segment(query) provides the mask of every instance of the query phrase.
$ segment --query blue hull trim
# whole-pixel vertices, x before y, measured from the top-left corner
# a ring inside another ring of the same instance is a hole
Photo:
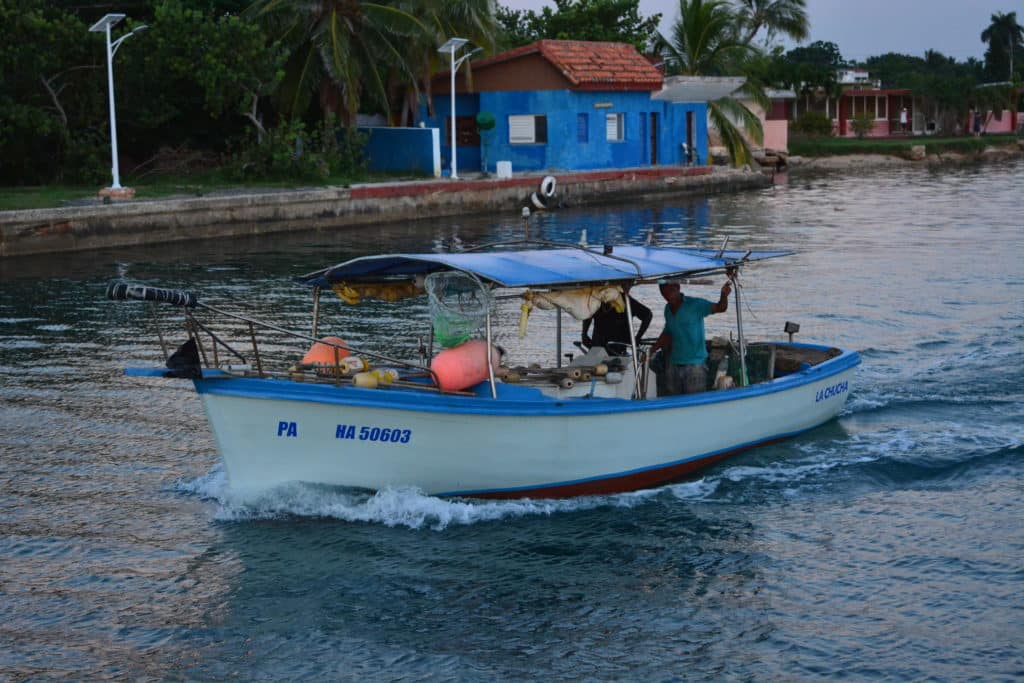
[[[839,374],[857,366],[861,361],[856,351],[845,351],[841,355],[815,366],[779,379],[741,389],[662,398],[646,401],[605,398],[558,399],[545,396],[535,389],[516,385],[498,385],[502,391],[497,401],[488,395],[465,396],[393,389],[367,389],[319,384],[306,384],[285,380],[215,376],[194,380],[197,392],[251,399],[296,401],[332,405],[451,414],[503,415],[519,417],[616,414],[668,409],[733,401],[787,391]],[[803,345],[808,348],[825,349],[830,347]]]

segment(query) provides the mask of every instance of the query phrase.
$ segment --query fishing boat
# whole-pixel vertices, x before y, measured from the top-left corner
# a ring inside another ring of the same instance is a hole
[[[163,322],[155,328],[167,367],[127,369],[129,376],[175,376],[193,381],[220,451],[232,491],[244,497],[293,481],[375,490],[411,486],[429,495],[495,498],[558,497],[612,493],[652,487],[683,478],[730,455],[805,432],[837,416],[849,396],[860,359],[855,351],[792,341],[798,326],[786,322],[787,340],[748,341],[743,334],[740,286],[734,287],[737,334],[709,341],[710,387],[700,394],[661,395],[650,339],[633,338],[620,350],[580,348],[576,354],[563,353],[562,320],[590,316],[602,300],[622,305],[631,321],[629,288],[672,281],[687,282],[722,275],[735,281],[753,264],[792,252],[689,249],[654,245],[574,245],[523,242],[461,252],[384,254],[353,259],[295,278],[312,292],[312,320],[308,332],[291,330],[204,302],[197,293],[123,282],[108,286],[108,298],[171,304],[184,315],[185,343],[172,352]],[[341,307],[374,299],[421,307],[426,296],[431,319],[418,343],[418,358],[398,358],[344,341],[345,330],[320,330],[325,294]],[[556,316],[556,338],[543,358],[518,358],[495,345],[495,309],[520,306],[519,334],[529,334],[531,316]]]

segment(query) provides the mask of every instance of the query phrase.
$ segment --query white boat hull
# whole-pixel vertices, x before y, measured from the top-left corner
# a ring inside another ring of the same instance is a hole
[[[851,351],[818,366],[750,388],[644,401],[594,398],[559,399],[529,396],[520,389],[497,399],[318,385],[259,379],[214,378],[195,381],[223,457],[232,489],[244,495],[294,481],[375,489],[399,486],[414,486],[429,494],[493,497],[549,497],[617,492],[652,486],[681,477],[733,453],[808,430],[836,416],[845,404],[859,357]]]

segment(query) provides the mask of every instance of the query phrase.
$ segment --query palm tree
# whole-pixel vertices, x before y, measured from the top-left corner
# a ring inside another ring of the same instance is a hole
[[[279,109],[292,118],[301,116],[309,106],[313,94],[318,92],[324,117],[340,111],[347,126],[353,124],[365,90],[386,108],[388,101],[381,65],[386,65],[399,70],[414,79],[410,66],[396,44],[399,40],[427,32],[427,28],[412,15],[393,4],[360,0],[255,0],[244,14],[265,24],[274,38],[280,41],[292,52],[285,66],[285,77],[278,92]]]
[[[679,15],[672,27],[671,40],[661,37],[661,43],[668,73],[695,76],[717,76],[742,73],[744,62],[759,52],[739,35],[740,24],[726,0],[679,0]],[[757,116],[733,95],[739,94],[758,103],[765,110],[769,105],[762,89],[748,77],[737,93],[708,102],[709,121],[718,132],[734,166],[753,165],[753,154],[741,128],[759,145],[763,143],[763,129]]]
[[[1004,55],[1008,56],[1009,63],[1008,80],[1013,81],[1015,76],[1014,67],[1014,53],[1021,48],[1024,41],[1024,29],[1017,21],[1016,12],[996,13],[991,16],[991,23],[981,34],[981,40],[989,44],[989,49],[986,55],[986,61],[990,71],[994,71],[994,62],[1002,63]]]
[[[767,30],[767,38],[769,43],[775,34],[781,34],[789,37],[798,42],[805,40],[809,35],[810,24],[807,17],[805,0],[737,0],[739,18],[746,32],[743,37],[743,42],[750,43],[758,32],[763,28]]]
[[[399,8],[416,17],[428,30],[402,42],[400,49],[408,64],[415,65],[416,80],[409,80],[399,71],[393,71],[389,78],[389,91],[391,95],[391,109],[404,126],[417,113],[421,91],[425,95],[428,108],[432,106],[431,95],[431,86],[434,73],[449,68],[449,61],[437,52],[437,47],[450,37],[463,37],[489,54],[495,50],[495,37],[498,33],[495,4],[494,0],[410,0],[398,4]],[[465,68],[468,74],[469,67],[468,63]]]

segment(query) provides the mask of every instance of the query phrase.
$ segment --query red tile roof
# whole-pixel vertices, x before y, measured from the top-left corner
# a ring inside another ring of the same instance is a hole
[[[472,65],[475,70],[515,59],[538,52],[570,82],[574,89],[587,90],[659,90],[662,85],[662,73],[630,44],[606,42],[559,40],[545,39],[480,60],[474,61]]]

